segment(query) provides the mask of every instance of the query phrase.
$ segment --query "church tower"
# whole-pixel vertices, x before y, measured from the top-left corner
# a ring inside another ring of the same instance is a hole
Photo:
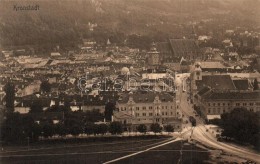
[[[151,48],[149,52],[147,53],[148,57],[148,64],[151,66],[159,66],[161,63],[160,53],[157,51],[155,43],[153,42],[151,46]]]

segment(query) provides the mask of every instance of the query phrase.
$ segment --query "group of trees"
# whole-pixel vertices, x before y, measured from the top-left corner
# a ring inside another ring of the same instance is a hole
[[[104,123],[100,124],[94,124],[94,122],[86,122],[86,120],[79,120],[75,114],[70,114],[70,117],[55,123],[51,120],[43,120],[38,122],[33,119],[32,115],[28,114],[26,115],[22,115],[18,113],[8,113],[5,118],[1,124],[1,141],[8,143],[24,143],[30,141],[30,142],[37,141],[41,137],[48,138],[56,135],[62,137],[69,135],[78,136],[79,134],[96,135],[100,134],[103,135],[108,132],[112,134],[121,134],[123,131],[123,125],[119,122],[111,122],[109,125]]]
[[[158,123],[153,123],[152,125],[151,123],[150,130],[156,134],[157,133],[161,133],[163,129]],[[148,130],[146,125],[142,124],[141,124],[139,125],[138,125],[136,129],[137,129],[138,132],[142,133],[146,133],[147,131]],[[174,127],[171,125],[166,125],[164,128],[165,131],[168,132],[174,132]]]
[[[259,148],[259,144],[260,136],[259,131],[260,133],[260,122],[259,124],[260,113],[258,112],[257,114],[246,109],[242,108],[237,108],[228,113],[224,113],[221,115],[221,119],[218,123],[223,129],[222,136],[225,137],[231,138],[241,143],[249,143]]]
[[[77,113],[67,113],[65,118],[57,123],[50,120],[43,120],[38,122],[33,119],[32,115],[28,114],[26,115],[22,115],[18,113],[8,113],[5,118],[1,124],[1,140],[7,143],[24,143],[29,141],[32,142],[37,141],[41,137],[48,138],[54,136],[58,136],[63,137],[67,135],[78,136],[79,134],[96,135],[103,135],[108,132],[112,134],[116,135],[120,134],[124,132],[124,125],[120,122],[112,122],[109,124],[100,123],[102,124],[95,124],[84,117],[80,120]],[[163,129],[158,123],[150,125],[150,130],[155,133],[161,133]],[[143,133],[147,133],[147,125],[142,124],[137,127],[137,131]],[[173,126],[169,125],[163,127],[165,131],[169,132],[173,132],[174,130]]]

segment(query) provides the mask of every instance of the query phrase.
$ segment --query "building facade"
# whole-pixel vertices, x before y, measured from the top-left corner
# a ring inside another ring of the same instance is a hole
[[[170,95],[167,93],[160,93],[149,92],[145,93],[129,93],[122,95],[119,99],[117,103],[117,111],[114,112],[114,121],[119,121],[123,123],[129,131],[134,131],[138,125],[142,124],[146,125],[149,129],[150,125],[154,123],[158,123],[162,126],[170,124],[174,126],[175,130],[180,128],[180,120],[177,119],[175,97]]]
[[[260,110],[260,92],[258,91],[240,91],[236,90],[222,91],[213,90],[207,87],[205,87],[195,95],[195,103],[200,109],[204,117],[209,119],[215,117],[210,117],[213,116],[220,115],[227,112],[230,112],[236,108],[245,108],[250,111],[255,112],[259,112]]]

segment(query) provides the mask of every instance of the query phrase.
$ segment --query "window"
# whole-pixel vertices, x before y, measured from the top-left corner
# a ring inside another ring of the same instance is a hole
[[[165,106],[165,109],[167,109],[167,106]]]
[[[213,103],[213,106],[215,106],[215,103]]]
[[[165,112],[165,116],[166,115],[169,113]]]
[[[173,112],[171,112],[171,115],[173,115]]]
[[[146,113],[143,113],[143,116],[146,116]]]
[[[121,107],[121,111],[123,111],[123,107]]]
[[[250,111],[253,112],[254,112],[254,109],[251,108]]]
[[[146,110],[146,109],[145,105],[142,109],[145,110]]]
[[[124,109],[126,112],[126,107]]]
[[[154,113],[149,113],[149,116],[152,116],[153,114]]]
[[[220,103],[218,103],[218,106],[220,106]]]
[[[171,109],[173,109],[173,106],[171,106]]]
[[[225,106],[225,103],[223,103],[223,106]]]
[[[162,106],[162,109],[164,109],[164,106]]]
[[[209,108],[208,111],[209,115],[211,112],[211,110]]]
[[[149,109],[153,109],[152,105],[151,107],[150,105]]]
[[[240,103],[236,103],[236,106],[240,106]]]
[[[139,113],[136,113],[136,116],[139,116]]]
[[[225,113],[225,109],[223,109],[223,113]]]
[[[164,115],[164,112],[162,112],[162,115]]]
[[[210,106],[210,103],[208,103],[208,106]]]
[[[136,110],[139,110],[139,107],[136,107]]]
[[[249,103],[250,106],[253,106],[254,103]]]
[[[243,103],[243,106],[247,106],[247,103]]]

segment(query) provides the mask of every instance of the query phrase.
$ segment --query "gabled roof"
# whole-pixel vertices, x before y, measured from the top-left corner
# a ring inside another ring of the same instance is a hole
[[[120,112],[115,112],[113,116],[116,118],[125,119],[132,119],[134,116],[133,115],[128,113],[124,111],[118,111]]]
[[[206,76],[202,76],[202,80],[197,80],[196,83],[198,87],[198,91],[199,90],[204,86],[207,86],[213,89],[222,90],[235,90],[236,88],[230,76],[231,75],[204,75]]]
[[[179,56],[187,54],[187,53],[196,52],[198,51],[198,47],[195,42],[195,40],[191,39],[169,39],[170,44],[173,52],[174,52],[175,55],[179,55]]]

